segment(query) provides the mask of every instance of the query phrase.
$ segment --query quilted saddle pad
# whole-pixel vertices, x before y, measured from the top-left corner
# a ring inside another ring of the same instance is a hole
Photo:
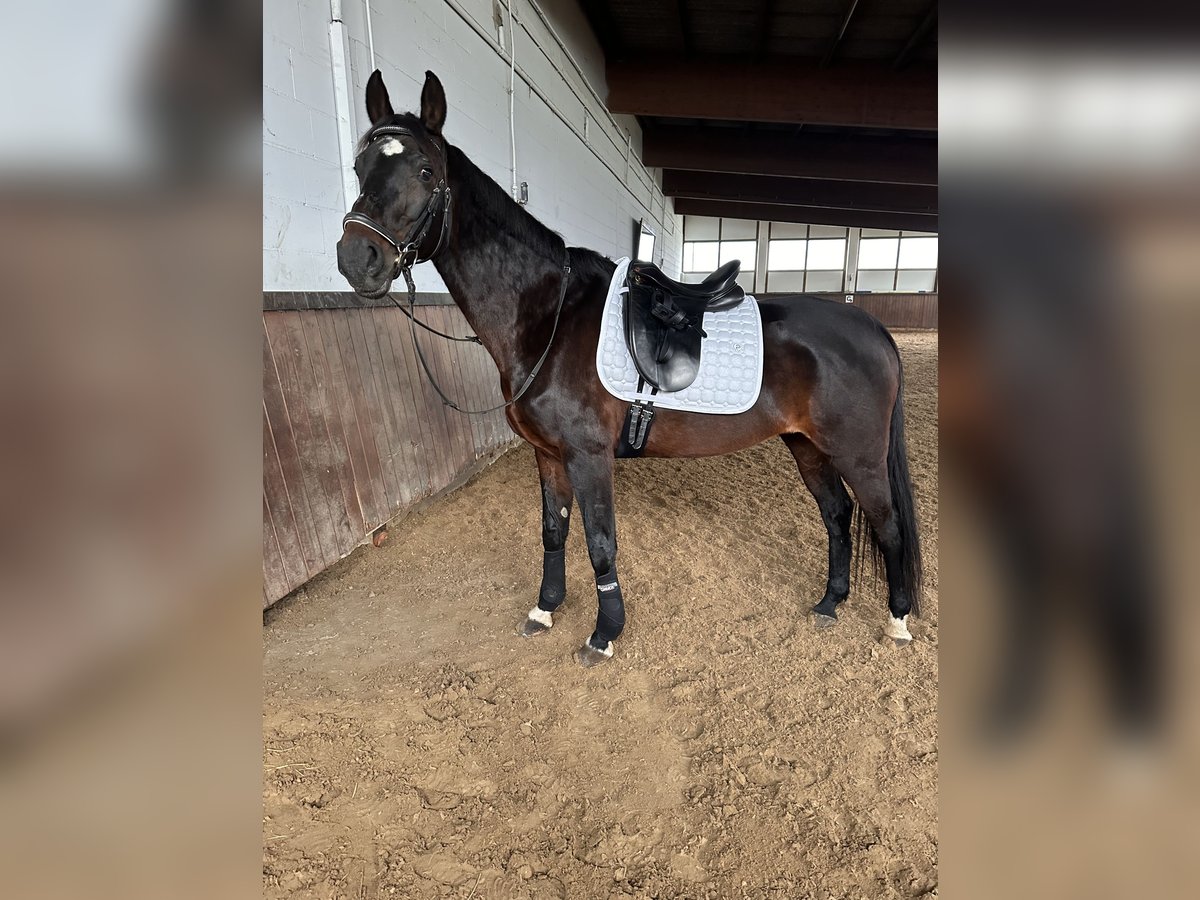
[[[598,375],[605,389],[618,398],[631,402],[641,400],[653,401],[657,408],[712,414],[737,414],[749,410],[757,401],[761,389],[763,366],[763,344],[761,319],[756,299],[748,294],[745,301],[730,310],[705,313],[703,327],[707,337],[703,343],[700,367],[696,380],[688,387],[678,392],[652,394],[648,385],[640,394],[637,389],[639,376],[625,343],[623,307],[626,274],[630,260],[622,257],[617,263],[606,300],[596,358]]]

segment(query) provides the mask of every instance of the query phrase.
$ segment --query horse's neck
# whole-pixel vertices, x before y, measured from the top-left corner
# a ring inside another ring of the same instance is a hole
[[[449,241],[434,263],[457,305],[498,366],[502,377],[515,389],[514,379],[524,377],[543,348],[526,346],[525,336],[540,333],[539,323],[553,316],[563,269],[552,262],[545,247],[531,246],[520,238],[521,228],[505,228],[505,223],[495,221],[494,209],[491,218],[481,210],[481,193],[490,187],[480,179],[487,178],[459,153],[452,156],[448,181],[452,190],[453,222]],[[513,209],[501,211],[516,216],[522,213],[513,201]]]

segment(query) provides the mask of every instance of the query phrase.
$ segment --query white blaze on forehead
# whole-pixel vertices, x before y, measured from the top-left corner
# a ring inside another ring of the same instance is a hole
[[[382,142],[380,149],[383,154],[388,156],[397,155],[403,153],[405,148],[401,141],[395,138],[389,138]]]

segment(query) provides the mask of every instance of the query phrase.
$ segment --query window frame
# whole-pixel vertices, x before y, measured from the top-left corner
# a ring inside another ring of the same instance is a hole
[[[810,274],[826,274],[840,272],[839,286],[835,292],[840,292],[845,284],[850,241],[850,227],[842,227],[842,236],[822,235],[818,237],[812,236],[812,224],[790,223],[782,223],[767,221],[766,256],[767,262],[763,285],[765,293],[771,293],[770,282],[772,274],[802,274],[800,291],[808,291]],[[803,241],[805,245],[804,260],[804,269],[772,269],[770,264],[771,252],[771,242],[776,241]],[[811,242],[842,241],[842,261],[839,269],[809,268]],[[804,237],[789,236],[774,238],[774,229],[778,224],[793,229],[799,227],[804,229]],[[821,292],[828,293],[824,288]]]
[[[722,257],[722,245],[736,243],[751,243],[755,244],[755,250],[748,260],[741,260],[740,273],[756,276],[757,270],[758,242],[757,230],[754,237],[725,237],[725,217],[716,217],[718,222],[718,236],[715,240],[711,239],[687,240],[686,235],[686,224],[681,249],[681,275],[685,276],[706,275],[710,274],[722,265],[720,261]],[[686,262],[687,252],[687,244],[712,243],[717,244],[717,264],[711,269],[690,270],[682,263]]]
[[[897,229],[894,236],[883,237],[877,236],[859,238],[859,256],[856,262],[854,285],[856,293],[862,290],[860,286],[860,277],[863,272],[880,273],[891,272],[891,288],[872,289],[861,292],[868,293],[937,293],[940,273],[940,268],[937,264],[933,268],[901,266],[900,261],[904,240],[930,239],[937,241],[938,235],[934,233]],[[896,240],[896,262],[892,268],[864,268],[861,264],[861,250],[863,242],[877,240]],[[900,290],[898,286],[901,272],[918,272],[921,271],[932,271],[934,275],[932,286],[926,290]]]

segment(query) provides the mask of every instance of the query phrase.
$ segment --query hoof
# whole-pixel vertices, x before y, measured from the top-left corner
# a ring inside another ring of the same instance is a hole
[[[836,625],[837,621],[837,617],[814,612],[812,617],[814,628],[819,630],[830,628]]]
[[[526,619],[517,629],[518,634],[526,638],[538,636],[549,631],[549,627],[532,619]]]
[[[592,646],[589,640],[575,652],[575,660],[584,668],[592,668],[610,660],[613,655],[613,642],[609,642],[606,649],[600,650]]]
[[[548,632],[553,624],[552,614],[535,606],[529,613],[527,617],[519,627],[517,633],[524,637],[534,637]]]
[[[908,644],[912,641],[912,636],[906,625],[907,615],[901,618],[890,617],[885,626],[885,635],[892,638],[895,642],[897,646],[904,646]]]

